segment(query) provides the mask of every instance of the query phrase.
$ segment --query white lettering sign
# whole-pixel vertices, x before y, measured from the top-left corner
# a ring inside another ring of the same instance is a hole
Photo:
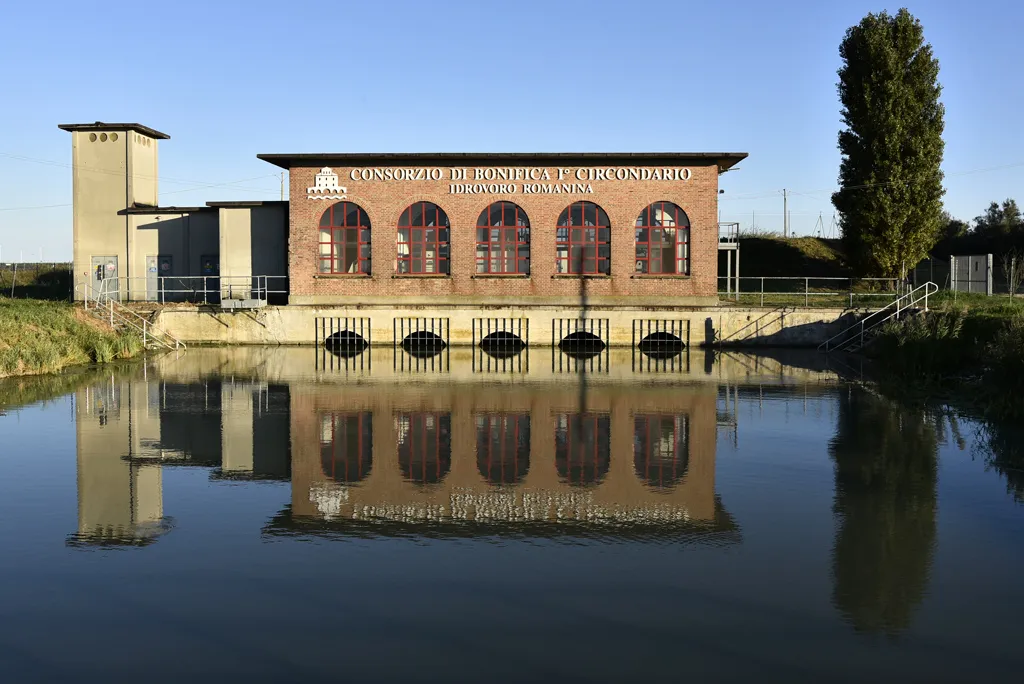
[[[349,179],[354,182],[397,181],[408,182],[449,180],[449,194],[593,194],[593,182],[663,181],[668,182],[686,182],[692,179],[692,170],[686,167],[586,167],[564,168],[522,167],[478,167],[474,168],[406,167],[375,167],[371,168],[354,168],[349,171]],[[318,188],[322,175],[331,171],[325,167],[317,177]],[[337,176],[330,173],[336,186]]]

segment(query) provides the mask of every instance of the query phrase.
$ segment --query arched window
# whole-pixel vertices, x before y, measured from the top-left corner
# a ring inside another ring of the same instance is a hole
[[[608,471],[610,462],[610,417],[606,414],[559,414],[555,416],[555,454],[556,468],[560,477],[572,485],[586,486],[600,483]]]
[[[668,489],[684,478],[687,473],[689,458],[689,420],[687,415],[661,415],[641,414],[634,417],[634,464],[637,475],[650,487],[660,490]]]
[[[687,215],[681,208],[670,202],[656,202],[644,209],[636,220],[635,235],[635,269],[636,273],[655,274],[673,274],[688,275],[690,271],[690,256],[689,247],[690,225]]]
[[[556,228],[556,273],[581,274],[610,274],[610,223],[606,212],[593,202],[579,201],[566,208],[559,216]]]
[[[372,414],[368,412],[345,414],[325,414],[321,416],[321,427],[320,446],[322,470],[324,475],[340,483],[353,483],[361,481],[368,475],[372,464]]]
[[[518,483],[526,474],[529,468],[530,444],[530,414],[479,414],[475,417],[477,461],[479,471],[488,483],[497,485]]]
[[[370,222],[366,213],[362,208],[352,202],[340,202],[326,209],[321,217],[319,225],[319,272],[329,274],[369,274],[371,269]]]
[[[476,273],[516,274],[529,274],[529,263],[530,249],[529,245],[530,229],[529,219],[523,209],[511,202],[500,201],[492,204],[481,213],[478,219],[476,229]]]
[[[440,482],[451,468],[451,414],[421,413],[396,414],[394,421],[397,434],[397,447],[399,463],[404,478],[418,484],[432,484]]]
[[[429,202],[417,202],[405,209],[399,219],[397,233],[397,272],[407,274],[449,274],[449,220],[445,212],[436,205]]]

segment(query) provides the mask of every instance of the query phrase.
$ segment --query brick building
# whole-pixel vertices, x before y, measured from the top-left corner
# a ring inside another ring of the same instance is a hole
[[[592,303],[706,305],[717,303],[718,176],[746,156],[742,154],[308,154],[285,155],[268,154],[258,156],[290,172],[289,237],[289,302],[295,304],[340,304],[357,297],[365,303],[390,303],[409,298],[454,304],[575,303],[580,299],[582,279]]]
[[[158,205],[157,143],[169,136],[139,124],[62,124],[74,136],[75,270],[79,298],[100,295],[126,300],[193,301],[229,310],[278,305],[272,336],[277,342],[319,341],[321,331],[361,325],[374,330],[373,340],[393,338],[400,322],[432,321],[444,329],[445,342],[471,342],[478,322],[493,318],[502,328],[529,322],[537,339],[555,335],[557,322],[591,318],[606,344],[625,343],[640,317],[675,327],[695,316],[693,308],[718,305],[718,177],[747,156],[741,153],[419,154],[262,154],[258,157],[289,171],[289,202],[211,202],[197,208]],[[210,340],[229,341],[220,330]]]

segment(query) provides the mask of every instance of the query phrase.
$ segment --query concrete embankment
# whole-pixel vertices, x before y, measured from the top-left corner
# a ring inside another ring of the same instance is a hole
[[[191,344],[314,344],[326,331],[342,329],[357,331],[374,346],[398,344],[405,335],[417,329],[434,330],[452,346],[471,345],[490,331],[507,330],[517,334],[534,347],[551,346],[576,329],[590,331],[612,347],[632,347],[651,331],[670,330],[689,346],[705,346],[717,340],[732,344],[775,346],[815,347],[850,323],[857,314],[841,309],[809,308],[766,309],[731,307],[684,308],[672,307],[593,307],[589,308],[544,306],[514,307],[439,307],[406,305],[393,307],[375,306],[324,307],[316,306],[274,306],[232,313],[213,308],[162,308],[156,315],[153,323],[170,334]]]

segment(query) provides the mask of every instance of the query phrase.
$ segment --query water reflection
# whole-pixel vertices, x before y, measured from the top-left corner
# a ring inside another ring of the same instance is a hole
[[[832,557],[834,605],[858,630],[894,634],[907,628],[926,593],[935,548],[936,528],[937,442],[935,424],[920,412],[907,409],[860,389],[851,389],[839,395],[836,433],[828,448],[835,463],[835,513],[838,525]]]
[[[78,523],[69,544],[146,546],[174,527],[163,494],[165,470],[176,467],[207,468],[211,479],[288,482],[288,502],[252,524],[269,536],[513,536],[617,538],[739,544],[740,526],[716,490],[716,450],[743,448],[744,406],[760,407],[780,396],[787,407],[807,406],[809,392],[835,411],[834,433],[827,447],[834,470],[835,539],[819,556],[831,560],[832,603],[841,617],[858,631],[896,634],[909,629],[926,594],[936,548],[937,450],[945,428],[931,415],[905,408],[860,389],[804,384],[802,400],[780,384],[739,386],[706,376],[703,362],[682,374],[645,375],[643,384],[616,372],[575,383],[547,370],[515,376],[484,376],[471,370],[471,350],[454,371],[415,382],[385,363],[380,374],[358,376],[290,373],[273,357],[258,364],[229,369],[200,350],[174,365],[81,389],[77,398]],[[1012,447],[1004,444],[992,462],[1012,471]],[[739,359],[736,372],[748,379],[762,367]]]

